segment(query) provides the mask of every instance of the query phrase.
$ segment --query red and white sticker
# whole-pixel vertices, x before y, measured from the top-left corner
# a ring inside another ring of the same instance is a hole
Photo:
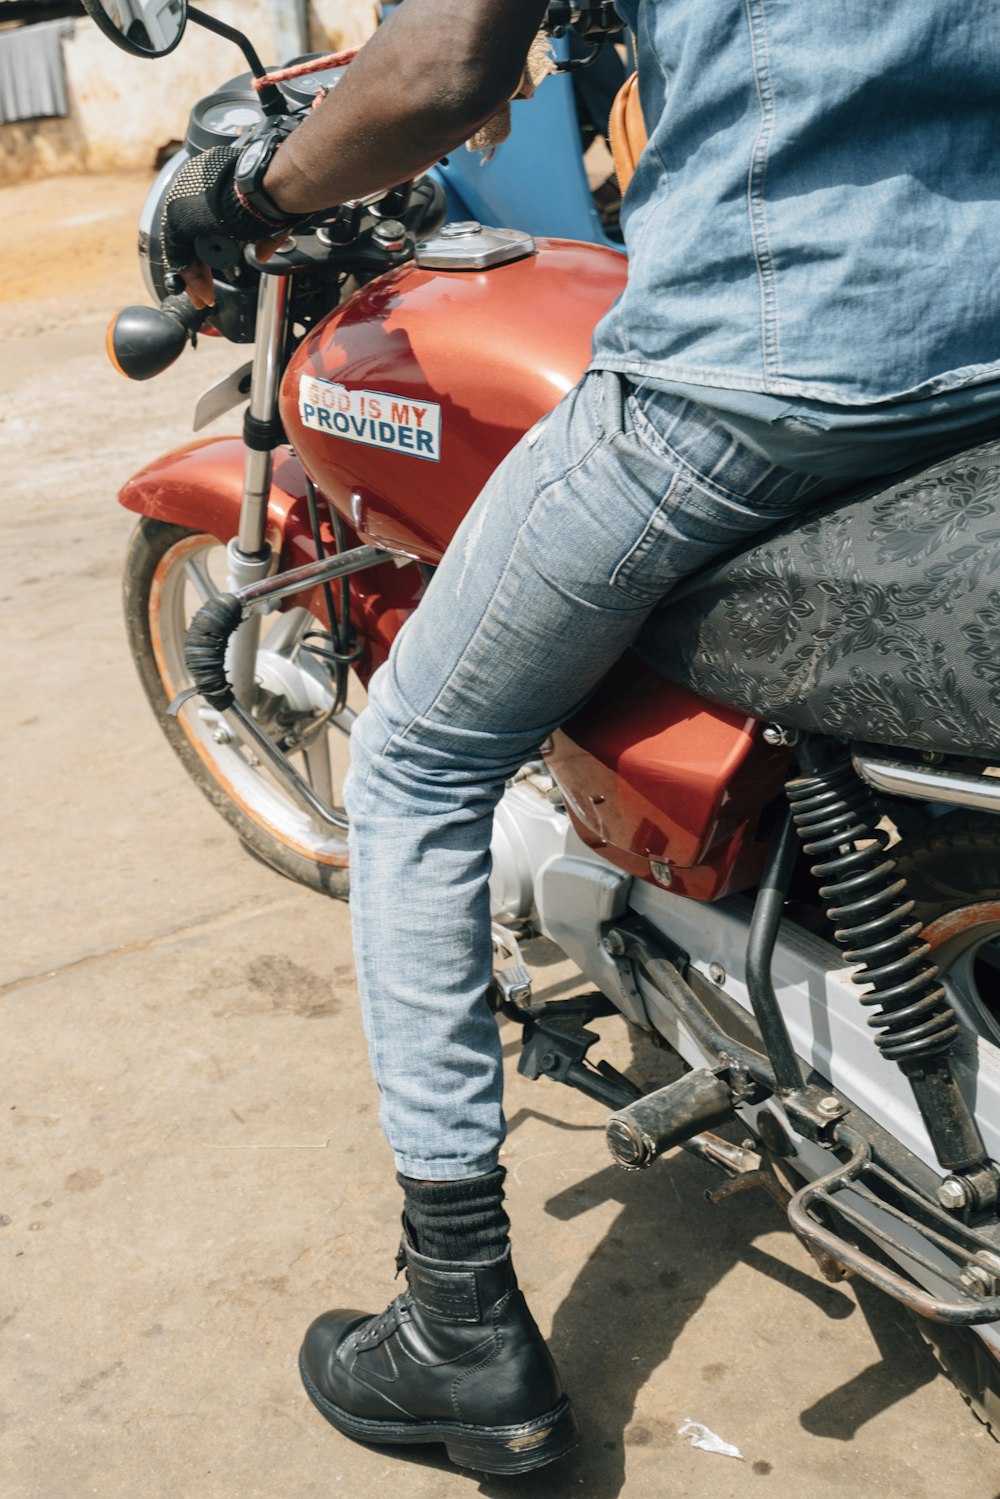
[[[340,438],[432,461],[441,461],[441,408],[439,404],[408,399],[383,392],[360,390],[312,376],[303,375],[300,380],[299,415],[303,426]]]

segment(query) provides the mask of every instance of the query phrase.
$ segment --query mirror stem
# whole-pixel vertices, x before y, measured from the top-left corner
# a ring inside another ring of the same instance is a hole
[[[189,20],[231,41],[240,48],[255,77],[259,79],[265,77],[267,72],[251,42],[242,32],[202,10],[194,6],[189,6],[187,13]],[[288,104],[278,87],[271,85],[259,91],[258,97],[262,108],[269,115],[287,113]]]

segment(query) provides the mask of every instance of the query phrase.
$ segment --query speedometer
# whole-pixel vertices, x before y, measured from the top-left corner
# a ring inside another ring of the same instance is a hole
[[[339,83],[344,75],[344,68],[330,68],[306,74],[288,81],[283,87],[287,95],[305,103],[309,103],[321,89],[329,91]],[[288,66],[293,67],[298,63],[313,61],[312,57],[307,57],[293,60]]]
[[[191,112],[184,145],[192,156],[219,145],[228,144],[253,128],[265,117],[254,88],[252,74],[248,72],[228,81],[215,91],[199,101]],[[303,110],[312,104],[320,88],[330,89],[340,81],[343,75],[343,69],[324,69],[288,80],[280,86],[290,111]],[[291,66],[316,60],[314,56],[291,59]]]
[[[221,102],[210,106],[201,116],[200,125],[216,134],[235,137],[252,128],[263,118],[263,110],[255,104],[247,102]]]
[[[219,145],[226,145],[254,127],[264,118],[264,112],[253,89],[250,73],[230,81],[197,103],[190,115],[185,145],[192,155]]]

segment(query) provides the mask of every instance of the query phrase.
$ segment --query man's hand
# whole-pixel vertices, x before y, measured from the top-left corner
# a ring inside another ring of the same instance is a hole
[[[202,236],[216,233],[242,246],[254,242],[260,260],[268,259],[300,217],[292,214],[280,223],[264,216],[241,197],[233,183],[240,143],[235,146],[219,146],[194,157],[184,165],[172,185],[164,206],[164,250],[168,267],[182,275],[190,298],[196,307],[213,306],[215,299],[212,273],[199,259],[195,243]]]
[[[255,213],[236,191],[233,179],[236,158],[231,147],[218,147],[190,161],[178,175],[165,205],[166,251],[169,265],[183,274],[191,298],[199,307],[213,304],[214,292],[210,271],[196,262],[195,239],[214,231],[241,243],[255,242],[259,258],[267,258],[301,218],[408,180],[466,140],[512,96],[520,81],[528,51],[546,12],[546,0],[407,0],[373,36],[339,82],[278,150],[262,183],[268,199],[287,219],[278,224]]]
[[[405,0],[367,42],[335,88],[274,157],[263,184],[276,206],[292,212],[313,212],[393,186],[420,173],[471,136],[508,101],[519,85],[530,46],[544,18],[547,0]]]

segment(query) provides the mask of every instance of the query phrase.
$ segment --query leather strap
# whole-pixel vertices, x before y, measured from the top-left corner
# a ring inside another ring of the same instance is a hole
[[[648,136],[639,94],[637,73],[633,72],[618,91],[610,113],[609,128],[611,148],[620,188],[624,195],[633,175],[640,156],[648,141]]]
[[[410,1290],[417,1305],[429,1316],[448,1322],[478,1323],[482,1317],[475,1271],[446,1271],[425,1269],[412,1253],[408,1258],[408,1275]]]

